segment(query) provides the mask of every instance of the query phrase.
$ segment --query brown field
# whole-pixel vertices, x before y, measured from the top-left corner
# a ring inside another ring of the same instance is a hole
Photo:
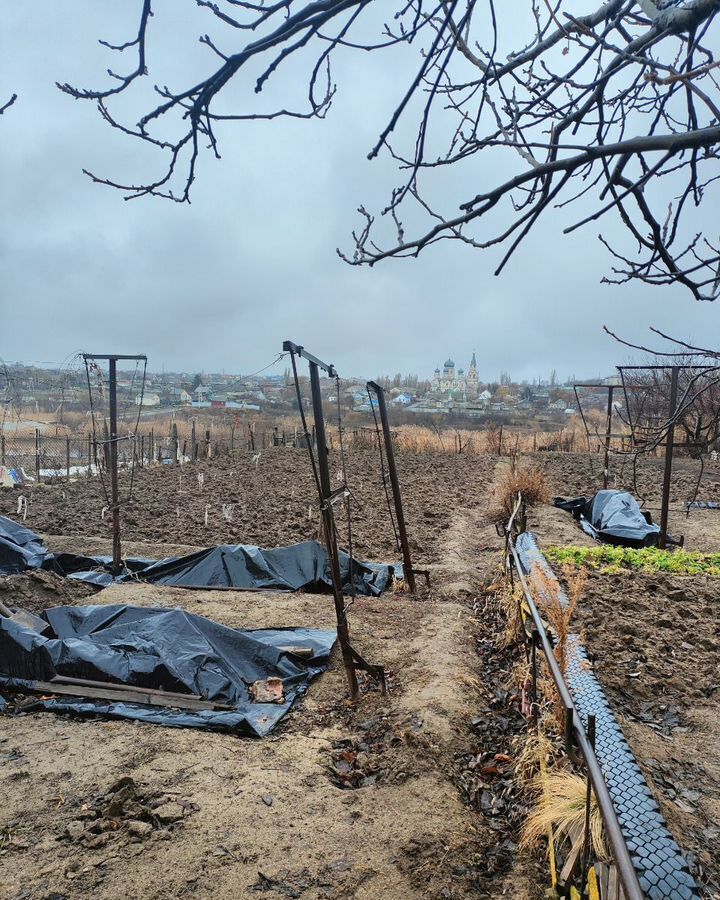
[[[224,898],[401,900],[419,898],[544,897],[547,877],[542,859],[517,850],[527,799],[514,776],[522,731],[515,653],[495,644],[503,626],[486,590],[502,573],[502,541],[486,518],[494,480],[509,460],[486,454],[403,452],[397,454],[412,548],[417,565],[431,568],[431,586],[415,601],[400,593],[355,601],[349,611],[351,631],[360,653],[388,667],[390,691],[386,698],[369,689],[355,707],[347,705],[342,668],[336,658],[272,736],[261,741],[196,731],[31,713],[1,719],[0,898]],[[718,632],[714,586],[710,581],[593,576],[578,615],[600,677],[679,842],[687,849],[708,898],[717,896],[718,867],[711,850],[717,843],[719,792],[716,705]],[[256,466],[247,451],[202,462],[144,469],[136,475],[133,500],[123,508],[126,553],[159,556],[223,542],[274,546],[318,537],[317,499],[306,453],[279,447],[262,452]],[[115,586],[88,598],[88,588],[37,574],[0,579],[0,598],[37,609],[64,603],[127,603],[180,606],[234,627],[333,626],[332,601],[319,595],[192,591],[136,585]],[[99,481],[91,479],[21,489],[29,501],[26,525],[46,536],[52,549],[108,553],[109,528]],[[353,541],[357,556],[378,561],[398,559],[376,454],[359,446],[348,447],[347,478],[353,493]],[[681,504],[694,490],[695,464],[680,459],[673,491],[672,527],[699,549],[720,549],[720,511],[704,511],[685,518]],[[545,469],[551,494],[591,493],[600,486],[600,457],[538,451],[531,459]],[[586,542],[569,515],[544,505],[530,515],[541,544]],[[121,776],[133,777],[134,798],[106,829],[85,833],[83,806],[106,808]],[[183,815],[141,834],[127,825],[132,813],[168,802],[180,804]],[[357,789],[340,788],[334,767],[339,749],[351,747],[368,779]],[[662,460],[648,460],[638,471],[638,485],[656,506]],[[700,499],[719,499],[720,473],[705,472]],[[15,516],[18,491],[0,491],[0,513]],[[633,487],[632,475],[613,460],[612,485]],[[331,455],[334,476],[341,468],[337,447]]]

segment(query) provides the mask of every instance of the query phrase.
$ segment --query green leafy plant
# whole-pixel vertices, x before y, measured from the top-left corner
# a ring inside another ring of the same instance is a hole
[[[672,551],[655,548],[643,548],[637,549],[608,545],[602,545],[594,547],[568,546],[547,548],[544,552],[550,561],[559,565],[596,570],[603,574],[620,574],[633,571],[649,574],[662,573],[687,576],[702,575],[720,577],[720,553],[705,553],[686,551],[678,549]]]

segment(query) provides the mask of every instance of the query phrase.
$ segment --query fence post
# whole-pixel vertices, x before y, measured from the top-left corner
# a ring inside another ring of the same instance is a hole
[[[36,479],[39,484],[41,480],[40,471],[40,433],[38,427],[35,430],[35,452],[36,474]]]
[[[5,438],[4,434],[0,436],[0,465],[5,465],[6,459],[6,455]]]
[[[70,480],[70,439],[68,436],[66,439],[66,479],[68,483]]]

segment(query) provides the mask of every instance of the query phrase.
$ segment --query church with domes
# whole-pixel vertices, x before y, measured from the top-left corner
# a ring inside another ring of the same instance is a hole
[[[462,368],[456,370],[454,361],[450,358],[445,361],[442,371],[436,367],[433,377],[431,389],[433,393],[450,393],[459,399],[474,398],[478,393],[478,377],[475,352],[473,353],[467,375]]]

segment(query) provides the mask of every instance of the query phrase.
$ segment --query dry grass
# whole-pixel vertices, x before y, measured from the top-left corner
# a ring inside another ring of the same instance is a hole
[[[540,794],[539,802],[526,821],[522,831],[521,847],[528,848],[533,847],[539,838],[547,836],[550,829],[556,834],[565,834],[583,828],[585,819],[587,783],[582,776],[565,771],[547,773],[536,778],[535,784]],[[591,791],[590,818],[590,834],[593,851],[598,859],[608,859],[608,854],[605,843],[601,813],[594,795]]]
[[[506,525],[511,516],[519,494],[522,495],[523,503],[526,508],[548,501],[549,493],[545,471],[541,466],[528,462],[521,462],[507,467],[495,484],[487,514],[490,521],[498,527]]]
[[[560,583],[553,577],[549,576],[541,566],[536,563],[531,572],[531,578],[539,611],[548,624],[554,639],[553,651],[562,675],[565,676],[572,659],[569,642],[570,624],[584,590],[586,578],[583,570],[573,572],[568,569],[564,572],[567,582],[567,603],[562,603]],[[546,696],[552,703],[555,710],[556,726],[561,734],[564,729],[565,710],[552,678],[547,678],[543,683]]]

